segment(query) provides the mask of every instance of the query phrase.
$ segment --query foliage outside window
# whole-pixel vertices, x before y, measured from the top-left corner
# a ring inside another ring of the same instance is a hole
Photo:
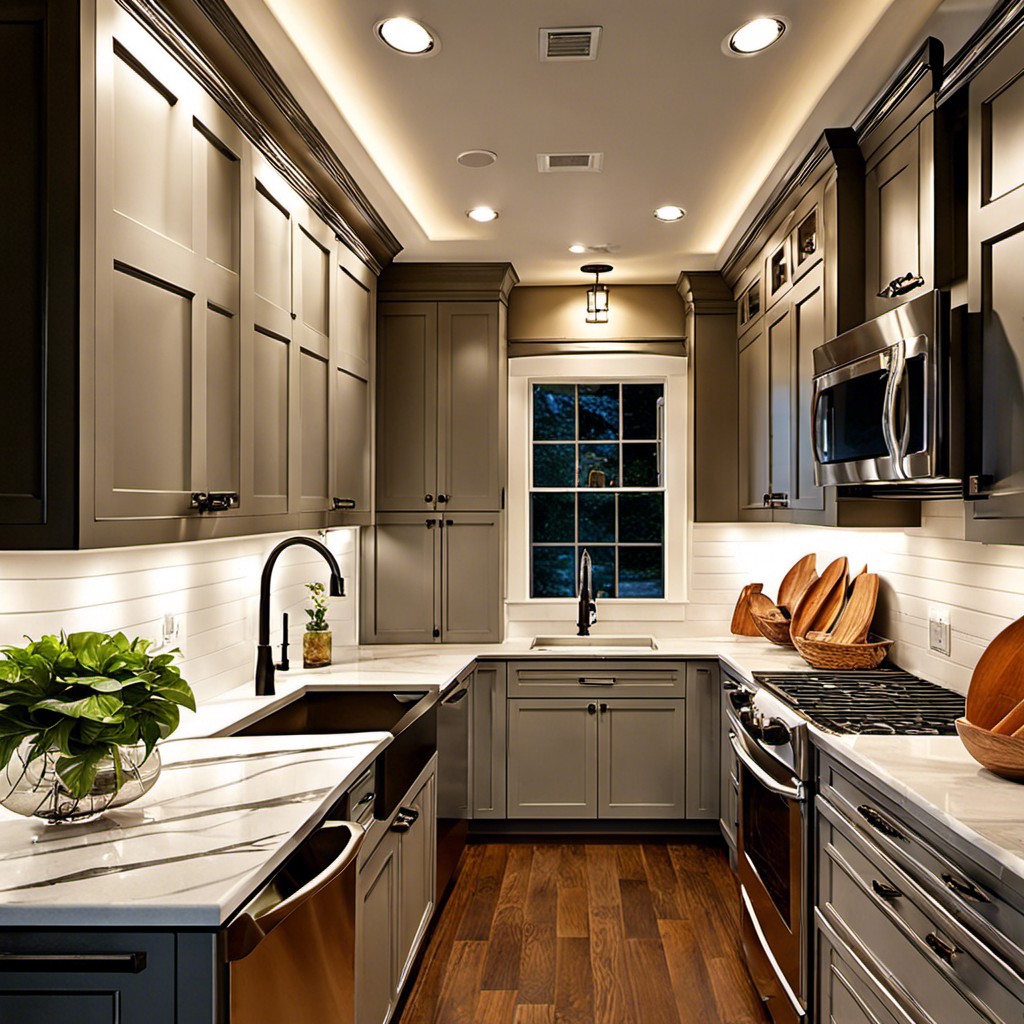
[[[664,383],[533,383],[531,389],[530,539],[532,598],[572,597],[576,595],[579,563],[584,548],[590,552],[597,598],[663,598],[665,591],[664,555],[665,503],[663,435]]]

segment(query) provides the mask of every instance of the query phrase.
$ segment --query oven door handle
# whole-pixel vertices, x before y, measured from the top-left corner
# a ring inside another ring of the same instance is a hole
[[[882,425],[885,442],[889,452],[895,477],[900,480],[909,479],[903,464],[906,444],[908,440],[906,425],[897,433],[896,411],[898,399],[903,386],[906,366],[906,343],[901,339],[887,349],[888,376],[886,384]],[[908,411],[904,408],[905,418]]]
[[[729,730],[729,740],[734,752],[738,759],[754,776],[761,785],[772,793],[791,800],[802,802],[806,801],[806,793],[803,783],[798,783],[794,786],[788,785],[777,780],[772,776],[753,759],[741,743],[735,731]]]

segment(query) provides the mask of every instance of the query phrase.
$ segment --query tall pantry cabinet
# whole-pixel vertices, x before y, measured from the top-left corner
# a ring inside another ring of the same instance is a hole
[[[368,643],[487,642],[502,639],[504,505],[507,458],[507,299],[518,278],[510,264],[493,264],[393,264],[381,276],[378,290],[376,449],[376,522],[363,538],[363,641]]]

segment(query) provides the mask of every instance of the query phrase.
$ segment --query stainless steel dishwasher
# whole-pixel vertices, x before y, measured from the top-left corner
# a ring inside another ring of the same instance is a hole
[[[351,821],[326,821],[310,834],[224,930],[230,982],[230,1024],[327,1024],[355,1024],[355,958],[356,860],[365,834],[361,826]]]
[[[471,800],[470,790],[472,683],[474,674],[469,672],[455,684],[454,688],[442,698],[438,706],[437,741],[438,759],[437,822],[437,897],[441,898],[451,878],[467,839]]]

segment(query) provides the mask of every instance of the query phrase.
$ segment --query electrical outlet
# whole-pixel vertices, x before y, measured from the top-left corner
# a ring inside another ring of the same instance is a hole
[[[950,618],[948,608],[942,607],[930,607],[929,612],[929,646],[930,650],[948,657],[950,654],[951,634]]]
[[[184,643],[182,624],[183,616],[169,612],[164,614],[162,621],[161,649],[166,650],[177,648],[183,651]]]

